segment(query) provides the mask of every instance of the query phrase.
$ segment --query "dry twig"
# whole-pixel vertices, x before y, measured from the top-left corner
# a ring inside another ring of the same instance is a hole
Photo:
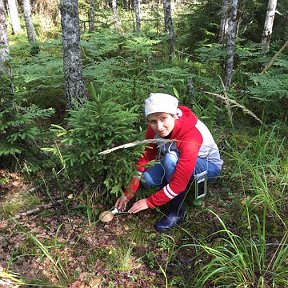
[[[55,206],[55,204],[59,204],[63,202],[63,199],[60,199],[55,202],[57,203],[51,203],[40,206],[35,208],[28,211],[22,212],[13,217],[14,219],[18,219],[22,217],[28,216],[39,212],[44,210],[49,209]]]
[[[267,72],[270,67],[271,67],[278,57],[282,52],[282,51],[286,49],[287,46],[288,48],[288,40],[286,40],[286,41],[277,53],[275,53],[275,54],[271,60],[265,67],[265,68],[260,72],[263,73]]]
[[[222,99],[225,103],[227,107],[227,103],[228,101],[231,105],[232,103],[231,107],[237,107],[241,108],[244,113],[249,115],[253,117],[255,119],[261,124],[264,125],[264,123],[251,111],[244,106],[245,105],[240,104],[236,101],[227,97],[227,94],[226,97],[222,95],[215,93],[208,92],[204,91],[204,93],[209,95],[216,96],[216,97]]]
[[[98,153],[100,155],[108,154],[116,150],[120,149],[124,149],[132,147],[139,145],[142,145],[151,143],[155,143],[159,142],[159,139],[147,139],[145,140],[132,142],[121,145],[110,149],[108,149]],[[178,140],[172,139],[161,139],[161,142],[166,143],[177,141]]]

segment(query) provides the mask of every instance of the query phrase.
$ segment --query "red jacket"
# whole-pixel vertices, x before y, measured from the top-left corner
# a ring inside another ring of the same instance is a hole
[[[169,201],[185,190],[194,170],[199,150],[203,142],[203,138],[199,130],[195,126],[198,120],[197,118],[187,106],[179,106],[177,117],[175,121],[175,125],[168,139],[179,140],[175,141],[178,152],[179,151],[180,155],[175,172],[167,185],[147,198],[147,204],[149,208],[154,208],[157,206],[161,206]],[[137,163],[137,169],[139,173],[139,177],[133,177],[133,178],[124,194],[130,199],[136,193],[140,183],[140,175],[145,169],[145,165],[151,161],[156,159],[158,149],[156,144],[152,144],[147,147],[146,148],[144,153]],[[154,139],[156,135],[149,125],[146,131],[146,139]]]

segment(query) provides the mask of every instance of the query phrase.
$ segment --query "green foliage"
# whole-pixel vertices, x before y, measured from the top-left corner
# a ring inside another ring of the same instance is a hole
[[[219,1],[199,1],[195,6],[194,2],[190,7],[190,9],[188,9],[179,15],[178,26],[177,24],[176,34],[179,34],[178,41],[177,41],[181,51],[182,49],[190,52],[197,47],[203,44],[207,44],[217,42],[218,40],[220,22],[221,6]]]
[[[8,94],[0,98],[0,124],[0,156],[2,159],[2,164],[4,167],[11,162],[13,163],[18,157],[24,159],[29,160],[29,162],[34,162],[37,160],[33,156],[35,157],[39,151],[40,142],[44,141],[47,131],[41,127],[41,121],[42,121],[50,117],[53,113],[53,109],[41,109],[34,105],[25,107],[23,101],[16,97],[15,95]]]
[[[85,66],[86,61],[97,60],[102,60],[104,57],[109,58],[120,55],[125,37],[121,35],[115,33],[107,32],[108,33],[103,32],[99,33],[96,32],[92,34],[84,34],[81,42],[81,46],[84,50],[83,49],[84,64]]]
[[[253,43],[243,43],[240,41],[236,48],[235,60],[234,67],[235,69],[233,77],[234,84],[229,90],[229,96],[240,104],[246,107],[266,123],[271,123],[276,119],[287,120],[287,93],[288,89],[287,64],[287,57],[284,53],[279,55],[271,62],[272,58],[279,50],[283,44],[282,42],[272,45],[270,55],[263,54],[261,45]],[[194,96],[194,100],[204,108],[208,103],[207,100],[212,97],[203,96],[201,90],[210,92],[223,94],[223,87],[220,80],[221,75],[223,75],[222,66],[224,66],[225,50],[218,44],[210,44],[194,50],[197,52],[197,62],[193,62],[193,73],[191,77],[195,92]],[[268,71],[264,73],[262,71],[266,66]]]
[[[71,111],[68,119],[68,129],[63,136],[63,129],[57,129],[56,132],[62,134],[60,149],[68,174],[79,179],[95,182],[99,185],[104,184],[106,188],[117,194],[126,186],[128,181],[135,170],[135,162],[143,148],[131,150],[123,150],[105,155],[99,155],[100,152],[119,145],[139,139],[140,135],[135,126],[138,116],[138,106],[134,106],[130,108],[127,104],[120,104],[119,97],[115,97],[112,99],[104,94],[96,94],[92,85],[91,91],[92,97],[83,107],[76,111]]]
[[[231,170],[229,176],[230,180],[237,179],[243,183],[245,196],[249,196],[251,199],[249,207],[252,210],[258,207],[266,207],[268,211],[276,215],[280,220],[285,221],[282,216],[285,209],[285,203],[287,195],[287,145],[285,145],[286,138],[281,135],[285,135],[285,131],[279,131],[278,125],[267,129],[259,130],[256,136],[243,134],[238,137],[236,136],[226,140],[226,149],[225,153],[228,158],[227,163]]]
[[[229,205],[230,196],[237,205],[237,222],[232,218],[233,226],[230,230],[218,216],[223,229],[208,238],[209,243],[200,243],[196,248],[206,252],[195,262],[182,255],[180,259],[191,261],[184,270],[183,285],[187,285],[187,272],[192,279],[196,274],[194,287],[230,287],[271,287],[287,287],[287,279],[287,178],[288,164],[286,139],[287,129],[287,50],[283,51],[265,73],[261,73],[287,38],[287,17],[280,15],[287,8],[287,0],[278,3],[270,53],[263,54],[260,43],[267,4],[258,0],[239,2],[238,19],[240,18],[234,68],[233,85],[227,93],[231,99],[251,110],[267,124],[278,119],[278,124],[259,128],[251,121],[233,109],[233,124],[231,107],[224,102],[205,92],[224,94],[221,82],[224,72],[226,49],[218,43],[221,12],[221,2],[208,0],[195,3],[178,14],[182,1],[177,1],[173,15],[177,38],[177,58],[167,62],[167,39],[164,32],[162,3],[143,3],[142,33],[138,35],[113,33],[112,9],[103,9],[101,0],[95,3],[96,33],[81,34],[81,46],[84,80],[94,84],[90,92],[92,96],[89,102],[77,111],[70,111],[66,124],[52,125],[58,137],[54,142],[47,137],[45,123],[51,116],[51,106],[58,112],[57,124],[66,116],[64,95],[62,53],[59,27],[43,27],[38,14],[36,30],[43,41],[32,55],[30,46],[23,35],[9,38],[13,78],[1,82],[0,135],[0,161],[5,165],[15,158],[38,164],[26,169],[45,167],[42,152],[52,152],[71,183],[76,183],[72,193],[74,198],[66,201],[64,194],[68,189],[57,179],[54,189],[61,193],[69,218],[75,210],[86,214],[89,224],[95,222],[101,207],[95,205],[100,199],[110,205],[116,203],[108,192],[120,194],[135,171],[134,163],[144,148],[140,147],[119,150],[100,156],[101,151],[143,138],[141,130],[145,124],[143,114],[143,101],[150,92],[166,92],[177,96],[182,104],[189,106],[210,127],[221,124],[223,142],[219,146],[225,162],[221,181],[226,185],[220,189],[219,203],[211,201],[211,207],[224,202],[221,212]],[[180,276],[171,275],[170,264],[184,268],[173,262],[178,240],[174,242],[174,236],[144,239],[143,235],[150,229],[139,229],[137,220],[134,228],[125,234],[125,240],[133,233],[137,248],[137,258],[148,246],[150,251],[145,257],[147,265],[163,274],[166,285],[179,286]],[[99,250],[106,257],[91,256],[91,267],[99,258],[106,258],[115,272],[133,269],[134,251],[129,245],[119,249]],[[66,271],[62,269],[59,256],[54,257],[54,250],[34,237],[30,237],[31,242],[64,278]],[[123,31],[130,31],[134,17],[130,11],[120,10]],[[81,24],[87,20],[89,2],[79,1]],[[205,222],[205,228],[198,226],[192,231],[214,229],[207,217],[197,219],[191,214],[191,218]],[[19,210],[19,201],[3,208],[6,215]],[[79,178],[90,184],[78,194],[80,187]],[[154,243],[160,251],[161,262],[151,247]],[[262,210],[270,214],[266,224],[266,214],[261,218],[253,214],[261,215]],[[285,226],[284,236],[278,236]],[[7,96],[13,89],[16,94]],[[6,184],[4,179],[0,179],[0,184]],[[77,204],[70,210],[69,204]],[[146,246],[138,249],[141,242]],[[213,137],[218,135],[214,128]],[[167,261],[163,262],[167,251]],[[48,171],[51,178],[51,166]]]
[[[251,94],[251,99],[256,100],[257,104],[260,104],[266,115],[269,117],[268,120],[277,118],[280,119],[287,120],[287,114],[288,92],[288,62],[282,61],[277,62],[282,65],[286,65],[286,72],[283,68],[281,73],[280,69],[261,74],[257,74],[253,73],[249,74],[249,79],[254,82],[252,87],[252,85],[248,88]]]
[[[54,108],[59,116],[63,111],[65,104],[63,81],[64,81],[62,51],[61,41],[57,40],[50,40],[40,44],[39,45],[41,52],[31,57],[29,50],[31,48],[25,44],[19,45],[12,45],[11,50],[11,55],[16,57],[12,58],[12,64],[15,70],[14,74],[14,84],[17,95],[24,98],[28,103],[37,105],[42,108]]]
[[[223,228],[217,232],[213,234],[213,237],[218,236],[218,238],[213,245],[202,243],[195,245],[203,250],[209,257],[209,262],[198,268],[198,273],[194,279],[194,287],[205,287],[210,284],[217,287],[266,287],[272,285],[272,287],[284,287],[288,285],[288,271],[286,263],[288,255],[287,236],[287,231],[282,238],[279,244],[274,243],[276,247],[270,248],[267,247],[266,226],[266,214],[264,209],[262,224],[257,216],[255,216],[257,229],[257,234],[252,236],[248,239],[243,238],[227,228],[225,224],[219,216],[212,212],[220,222]]]
[[[162,61],[163,55],[161,48],[161,39],[151,39],[146,36],[136,37],[132,35],[120,36],[110,33],[95,33],[95,35],[85,35],[85,41],[83,41],[84,55],[86,65],[83,71],[86,79],[94,82],[97,93],[104,93],[110,97],[115,97],[112,95],[119,95],[119,102],[126,103],[128,98],[131,106],[143,103],[149,92],[168,92],[173,93],[173,86],[177,89],[180,95],[185,95],[186,90],[185,81],[191,74],[191,63],[186,63],[182,61],[167,63],[167,61]]]

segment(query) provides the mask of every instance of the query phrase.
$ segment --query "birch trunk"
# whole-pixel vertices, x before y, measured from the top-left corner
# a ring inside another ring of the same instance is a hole
[[[134,0],[135,18],[136,16],[136,32],[139,33],[140,33],[141,29],[141,8],[140,3],[141,5],[141,0]]]
[[[119,31],[121,26],[120,20],[117,9],[117,2],[116,0],[112,0],[112,6],[113,16],[113,20],[116,31]]]
[[[134,6],[133,6],[134,4],[134,0],[123,0],[123,8],[126,10],[132,10]]]
[[[79,104],[83,104],[87,99],[87,95],[82,75],[82,64],[80,52],[80,29],[79,25],[78,0],[61,0],[60,4],[61,18],[62,33],[63,55],[64,76],[65,82],[65,94],[67,102],[67,109],[73,109],[78,108]]]
[[[238,0],[231,0],[230,15],[228,24],[227,43],[227,54],[225,82],[225,87],[228,88],[230,87],[232,80],[234,64],[234,57],[236,40],[237,26],[237,12]]]
[[[223,0],[222,5],[221,17],[220,30],[220,43],[225,44],[227,41],[228,22],[229,6],[229,0]]]
[[[9,10],[11,21],[13,32],[15,34],[17,34],[21,29],[19,16],[17,6],[16,0],[8,0],[8,4]]]
[[[0,99],[5,97],[8,95],[12,95],[13,93],[13,85],[11,79],[11,71],[9,67],[6,62],[9,60],[9,46],[8,35],[5,10],[4,1],[5,0],[0,0]]]
[[[27,33],[28,41],[31,43],[35,43],[36,41],[36,36],[35,31],[31,18],[31,11],[30,0],[23,0],[23,3],[24,17]]]
[[[267,52],[269,51],[270,42],[271,38],[274,20],[276,8],[277,6],[277,0],[269,0],[267,9],[265,21],[262,38],[262,42],[264,51]]]
[[[9,50],[8,33],[7,28],[5,11],[4,2],[3,0],[0,0],[0,45],[1,43],[0,50],[0,76],[4,74],[6,75],[9,74],[9,69],[7,65],[5,65],[5,63],[9,58]]]
[[[163,0],[164,18],[165,27],[165,31],[168,33],[169,39],[169,44],[170,50],[169,52],[170,58],[174,58],[175,57],[176,45],[176,37],[173,24],[171,12],[171,4],[170,0]]]
[[[95,2],[94,0],[90,0],[89,18],[89,30],[90,32],[94,32],[95,30],[95,17],[94,19],[95,15]]]

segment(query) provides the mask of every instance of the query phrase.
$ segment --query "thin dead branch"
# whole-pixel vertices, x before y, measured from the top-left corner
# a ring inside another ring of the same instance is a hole
[[[226,97],[220,94],[208,92],[204,91],[205,94],[214,96],[223,100],[226,105],[227,105],[227,100],[231,105],[232,103],[231,107],[236,107],[241,108],[244,113],[249,115],[253,117],[255,119],[261,124],[264,125],[264,123],[251,111],[244,106],[245,105],[240,104],[236,101],[227,97],[227,94]]]
[[[274,56],[273,56],[271,60],[264,68],[261,72],[262,73],[268,72],[266,71],[271,67],[278,57],[287,46],[288,48],[288,40],[286,40],[286,41],[283,45],[278,52],[276,52]]]
[[[55,207],[55,204],[59,205],[60,204],[63,202],[63,199],[59,199],[53,203],[49,203],[35,208],[24,212],[22,212],[13,217],[15,219],[20,219],[20,218],[28,216],[43,211],[47,209],[51,209],[51,208]]]
[[[156,143],[159,142],[159,139],[147,139],[145,140],[132,142],[121,145],[110,149],[108,149],[98,153],[100,155],[108,154],[116,150],[120,149],[124,149],[140,145],[148,144],[152,143]],[[161,142],[167,143],[175,141],[178,141],[174,139],[161,139]]]

